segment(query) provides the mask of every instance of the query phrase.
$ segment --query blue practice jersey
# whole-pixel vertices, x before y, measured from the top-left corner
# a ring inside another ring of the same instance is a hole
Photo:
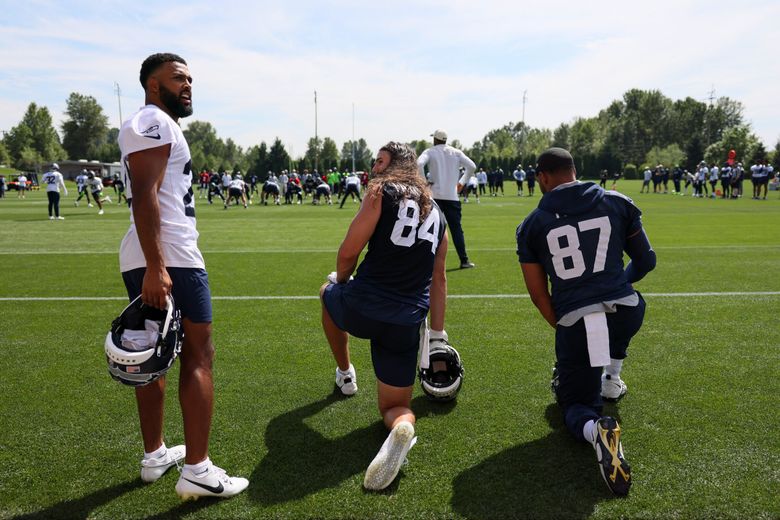
[[[435,255],[446,228],[446,221],[438,206],[431,200],[433,207],[424,220],[420,219],[419,207],[414,200],[399,197],[392,186],[385,186],[382,196],[381,214],[375,230],[368,243],[368,250],[350,285],[350,294],[356,298],[363,313],[381,321],[400,324],[418,323],[424,319],[430,305],[430,293]]]
[[[517,229],[517,252],[520,262],[541,264],[551,283],[551,296],[557,319],[574,310],[597,303],[614,300],[631,295],[634,291],[626,276],[623,266],[623,254],[628,238],[642,229],[641,212],[629,198],[617,192],[604,190],[592,182],[581,183],[577,182],[561,186],[543,196],[538,206]]]

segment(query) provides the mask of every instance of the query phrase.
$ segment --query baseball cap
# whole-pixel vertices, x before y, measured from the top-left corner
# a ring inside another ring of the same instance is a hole
[[[59,165],[57,163],[53,163],[52,165],[52,169],[55,170],[59,170]]]
[[[433,133],[432,132],[431,136],[438,140],[446,141],[448,136],[447,135],[446,131],[439,129],[438,129]]]
[[[538,157],[537,164],[538,171],[543,172],[553,172],[569,168],[574,166],[573,158],[569,152],[563,148],[553,147],[546,150]]]

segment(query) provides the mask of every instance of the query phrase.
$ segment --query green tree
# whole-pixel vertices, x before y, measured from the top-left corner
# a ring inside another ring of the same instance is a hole
[[[725,129],[720,140],[708,146],[703,157],[707,163],[712,163],[721,164],[727,159],[729,150],[735,150],[736,154],[736,160],[740,162],[747,163],[753,157],[756,150],[761,144],[757,136],[752,133],[747,125],[741,125]]]
[[[106,137],[108,133],[108,119],[103,110],[94,97],[72,92],[67,100],[65,114],[68,118],[62,124],[63,140],[62,144],[71,159],[75,160],[82,159],[95,159],[99,147],[106,142]]]
[[[304,157],[305,167],[309,169],[313,169],[316,167],[321,169],[322,167],[320,159],[321,158],[323,142],[319,137],[313,137],[308,140],[307,147]]]
[[[271,147],[268,154],[268,161],[269,169],[274,172],[277,173],[284,169],[289,169],[290,167],[291,159],[280,139],[277,137]]]
[[[265,178],[270,168],[269,163],[269,159],[267,146],[265,142],[261,142],[260,146],[252,146],[247,152],[247,161],[248,165],[247,170],[248,174],[254,174],[261,179]]]
[[[571,129],[570,125],[565,123],[561,123],[553,132],[552,146],[563,148],[567,150],[571,149],[570,131]]]
[[[23,152],[28,149],[35,151],[38,155],[40,162],[45,162],[65,159],[67,155],[60,143],[59,137],[53,125],[51,116],[47,107],[39,107],[34,103],[30,103],[20,123],[9,131],[4,140],[12,159],[14,163],[20,160]],[[27,151],[25,160],[27,165],[32,156]],[[33,168],[29,165],[28,170]]]
[[[217,135],[216,129],[209,122],[195,121],[191,121],[183,133],[191,149],[196,146],[200,148],[206,158],[214,161],[213,168],[219,162],[224,161],[226,155],[225,150],[225,144]]]
[[[418,156],[427,149],[434,145],[432,144],[434,143],[424,140],[414,140],[408,143],[407,143],[411,148],[415,150],[416,155]]]
[[[11,156],[4,142],[0,141],[0,165],[7,166],[12,164]]]
[[[354,145],[355,165],[356,171],[368,171],[372,165],[373,155],[364,138],[360,138]],[[352,170],[352,165],[353,143],[351,140],[345,142],[342,147],[341,154],[341,165],[344,170]]]
[[[661,164],[667,167],[672,167],[684,164],[686,159],[685,154],[677,143],[662,148],[655,146],[646,154],[644,165],[651,167]]]
[[[109,129],[103,142],[99,143],[93,154],[94,158],[102,162],[119,162],[121,158],[121,153],[118,142],[119,128],[112,128]]]
[[[771,155],[771,163],[773,166],[776,175],[780,175],[780,140],[779,138]]]
[[[320,157],[320,161],[321,171],[331,168],[335,168],[339,167],[340,155],[337,145],[333,139],[327,137],[323,139]]]

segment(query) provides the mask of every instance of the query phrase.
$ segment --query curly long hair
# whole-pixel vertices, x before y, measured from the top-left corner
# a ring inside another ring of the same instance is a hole
[[[420,219],[425,220],[432,208],[432,195],[426,180],[418,173],[416,152],[406,144],[392,141],[381,147],[379,151],[386,151],[390,157],[390,161],[386,169],[374,177],[368,184],[368,193],[380,197],[387,186],[386,195],[390,196],[393,202],[406,198],[414,200],[418,205],[420,212]]]

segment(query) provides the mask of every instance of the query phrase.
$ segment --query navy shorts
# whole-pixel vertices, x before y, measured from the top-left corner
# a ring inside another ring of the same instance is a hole
[[[167,267],[168,273],[172,281],[172,294],[176,307],[181,311],[182,317],[194,323],[212,323],[212,313],[211,298],[207,273],[205,269],[189,268]],[[122,277],[125,284],[130,302],[140,295],[146,268],[144,267],[131,270],[122,273]]]
[[[331,284],[326,287],[322,297],[323,303],[336,326],[356,337],[370,340],[372,363],[377,379],[385,384],[396,387],[411,387],[415,381],[419,340],[420,324],[401,325],[384,322],[362,315],[360,309],[350,304],[343,294],[348,284]]]

